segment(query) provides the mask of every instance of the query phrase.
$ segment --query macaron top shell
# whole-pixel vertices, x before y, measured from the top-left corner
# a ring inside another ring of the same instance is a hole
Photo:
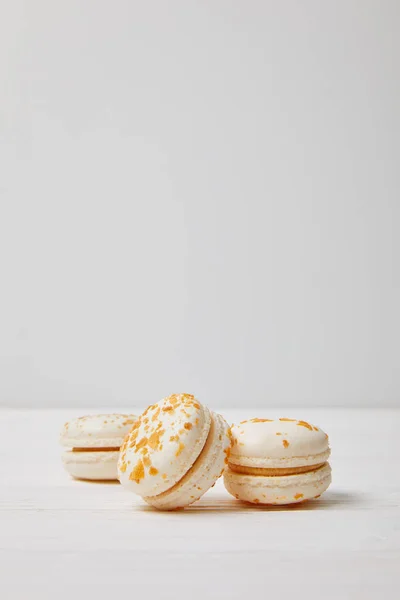
[[[78,418],[65,423],[61,433],[60,440],[61,445],[69,447],[82,448],[95,448],[120,447],[126,435],[132,427],[137,419],[136,415],[128,414],[101,414],[97,415],[89,415]]]
[[[198,402],[191,394],[175,394],[151,406],[142,414],[125,440],[121,450],[118,466],[119,478],[122,484],[132,491],[142,496],[154,496],[166,491],[178,482],[193,464],[199,455],[204,446],[210,429],[211,417],[209,410]]]
[[[275,420],[254,418],[232,427],[233,445],[229,462],[244,466],[284,468],[290,465],[296,466],[316,464],[325,462],[330,454],[328,438],[327,434],[319,428],[304,421],[293,419],[283,418]]]

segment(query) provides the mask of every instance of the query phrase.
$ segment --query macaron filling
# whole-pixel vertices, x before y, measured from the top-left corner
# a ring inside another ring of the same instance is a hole
[[[237,473],[249,475],[260,476],[270,476],[272,477],[277,476],[296,475],[302,473],[306,473],[318,470],[324,466],[326,462],[314,465],[311,465],[288,468],[263,468],[251,467],[239,465],[229,462],[228,465],[231,470]]]

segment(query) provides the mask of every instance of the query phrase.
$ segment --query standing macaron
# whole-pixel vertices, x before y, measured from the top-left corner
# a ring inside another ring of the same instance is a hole
[[[120,448],[126,435],[135,423],[137,416],[130,414],[101,414],[80,417],[64,424],[60,438],[60,444],[69,448],[63,453],[62,458],[66,470],[75,478],[93,480],[118,480],[117,466]]]
[[[318,497],[328,488],[331,482],[331,469],[328,460],[330,453],[328,437],[321,429],[304,421],[284,418],[276,420],[254,418],[232,427],[233,446],[229,459],[229,466],[224,475],[224,483],[227,490],[238,499],[257,504],[291,504]]]
[[[230,428],[223,418],[198,402],[193,395],[186,394],[174,394],[151,406],[142,414],[125,440],[121,450],[118,468],[120,482],[129,490],[143,497],[146,502],[162,511],[185,507],[199,499],[216,481],[222,474],[227,462],[231,446]]]

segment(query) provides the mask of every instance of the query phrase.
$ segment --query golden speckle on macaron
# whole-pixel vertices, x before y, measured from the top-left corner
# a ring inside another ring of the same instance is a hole
[[[143,458],[143,462],[144,466],[148,468],[151,467],[151,461],[148,455],[145,455]]]
[[[165,432],[165,430],[160,429],[155,431],[154,431],[149,438],[148,443],[149,446],[154,450],[158,449],[160,445],[160,438]]]
[[[160,412],[160,408],[158,406],[151,418],[152,423],[153,422],[156,421],[158,417]]]
[[[140,480],[144,478],[145,474],[144,470],[144,466],[142,460],[139,460],[138,462],[132,471],[129,477],[129,479],[136,482],[138,484]]]
[[[313,428],[310,424],[302,420],[297,422],[297,425],[305,427],[311,431],[313,430]]]
[[[145,437],[144,437],[136,443],[136,450],[138,450],[143,447],[148,443],[148,439]]]
[[[185,447],[185,445],[181,442],[179,442],[179,445],[177,451],[175,452],[175,456],[178,457],[181,453]]]

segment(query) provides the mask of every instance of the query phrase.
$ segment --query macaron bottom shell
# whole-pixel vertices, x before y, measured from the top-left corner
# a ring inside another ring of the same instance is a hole
[[[119,450],[85,451],[67,450],[62,455],[62,460],[65,468],[70,475],[76,479],[104,481],[109,481],[118,480],[118,474],[117,467],[119,454]]]
[[[211,488],[223,473],[226,466],[231,446],[231,442],[229,426],[222,416],[211,411],[211,423],[209,433],[203,449],[194,463],[180,481],[171,488],[159,495],[150,497],[144,497],[145,502],[160,510],[174,510],[186,507],[200,499],[203,494]]]
[[[235,472],[228,468],[224,474],[224,485],[228,492],[237,499],[255,504],[278,505],[284,505],[295,504],[318,497],[328,488],[331,482],[331,468],[328,462],[322,466],[315,470],[304,473],[284,476],[271,476],[243,474]]]

